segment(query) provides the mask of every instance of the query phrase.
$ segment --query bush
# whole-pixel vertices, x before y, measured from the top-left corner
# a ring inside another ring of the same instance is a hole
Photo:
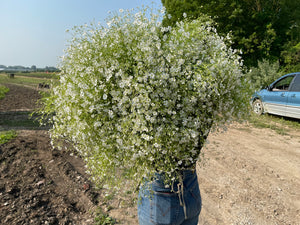
[[[261,60],[263,61],[258,61],[258,67],[252,67],[248,75],[251,82],[256,90],[258,90],[262,88],[264,88],[273,82],[282,75],[278,72],[279,70],[279,62],[275,62],[273,63],[265,59]]]
[[[94,181],[100,184],[104,182],[116,187],[126,179],[134,188],[146,177],[150,177],[156,172],[165,172],[168,183],[177,178],[179,170],[193,165],[198,158],[201,149],[210,130],[224,126],[234,118],[239,119],[248,114],[249,84],[245,79],[241,71],[242,63],[236,51],[226,47],[224,39],[217,34],[208,18],[204,17],[191,22],[185,21],[178,23],[174,28],[161,26],[160,19],[163,14],[156,14],[144,9],[138,12],[129,11],[123,12],[109,18],[106,26],[92,24],[74,28],[72,39],[61,64],[60,84],[53,89],[53,93],[45,102],[44,115],[55,112],[52,122],[51,138],[56,146],[63,140],[71,143],[85,160]]]

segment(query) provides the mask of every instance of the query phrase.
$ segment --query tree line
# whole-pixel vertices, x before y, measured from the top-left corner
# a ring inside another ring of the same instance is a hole
[[[55,68],[57,67],[47,66],[43,68],[39,68],[34,65],[30,66],[32,67],[18,66],[10,66],[0,65],[0,72],[33,72],[59,72],[59,69]]]
[[[231,47],[243,51],[241,55],[247,68],[256,68],[263,63],[275,66],[271,64],[278,64],[281,71],[290,72],[300,71],[300,7],[299,0],[205,0],[162,0],[162,3],[166,10],[166,15],[163,19],[164,26],[172,26],[177,22],[182,20],[186,14],[187,19],[194,19],[204,14],[209,16],[214,20],[218,33],[223,36],[230,34],[232,42]]]

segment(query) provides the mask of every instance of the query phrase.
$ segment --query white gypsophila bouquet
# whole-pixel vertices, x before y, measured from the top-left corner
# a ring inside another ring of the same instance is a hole
[[[241,61],[236,51],[227,47],[222,37],[218,36],[209,19],[204,17],[190,22],[186,21],[179,22],[175,27],[163,27],[160,22],[163,12],[156,14],[144,9],[138,12],[121,10],[109,19],[106,26],[92,24],[74,28],[73,38],[61,63],[60,83],[53,89],[53,93],[45,102],[44,113],[54,112],[52,119],[53,127],[50,131],[53,143],[58,145],[61,140],[68,141],[86,161],[88,170],[96,183],[106,183],[116,187],[125,180],[130,181],[134,188],[145,177],[150,177],[157,173],[165,172],[167,180],[171,181],[177,178],[178,171],[192,167],[198,159],[201,149],[210,130],[223,126],[235,119],[240,119],[247,113],[249,96],[248,85],[241,72]]]

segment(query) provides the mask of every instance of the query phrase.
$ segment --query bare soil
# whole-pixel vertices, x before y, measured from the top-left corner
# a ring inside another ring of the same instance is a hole
[[[0,130],[16,129],[18,133],[17,137],[9,142],[0,146],[0,224],[94,224],[95,211],[100,208],[118,221],[118,224],[125,224],[138,225],[134,194],[114,196],[107,194],[104,189],[96,189],[89,180],[84,168],[84,163],[81,159],[65,151],[51,148],[49,136],[46,129],[24,125],[9,127],[6,121],[19,119],[20,112],[32,111],[36,107],[35,103],[40,96],[37,90],[15,85],[8,85],[10,91],[4,99],[0,100]],[[243,224],[287,224],[296,225],[300,223],[300,130],[289,130],[288,135],[281,135],[269,129],[261,129],[255,128],[248,124],[234,124],[225,133],[214,133],[209,136],[209,142],[203,150],[204,156],[197,166],[197,171],[203,202],[203,206],[198,225]],[[25,113],[21,119],[28,119]]]
[[[36,89],[28,87],[25,87],[21,85],[5,84],[10,90],[6,95],[4,99],[0,100],[0,112],[5,112],[9,111],[13,112],[20,111],[30,111],[35,110],[37,101],[40,97],[39,91]]]
[[[289,135],[280,135],[269,129],[259,129],[244,125],[234,125],[225,133],[212,134],[209,138],[210,142],[204,150],[205,160],[198,164],[198,170],[199,184],[202,191],[203,203],[203,209],[200,219],[200,224],[252,224],[267,225],[271,224],[286,225],[296,225],[300,223],[300,131],[292,130]]]

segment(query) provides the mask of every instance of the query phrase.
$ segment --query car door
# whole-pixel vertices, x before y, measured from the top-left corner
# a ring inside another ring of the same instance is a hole
[[[297,74],[291,85],[290,89],[288,93],[286,109],[286,116],[300,119],[300,74]]]
[[[288,100],[289,88],[293,80],[295,75],[288,75],[290,76],[286,76],[272,84],[269,89],[269,90],[265,95],[263,101],[265,102],[264,105],[265,108],[268,113],[284,116],[286,115],[286,105]]]

